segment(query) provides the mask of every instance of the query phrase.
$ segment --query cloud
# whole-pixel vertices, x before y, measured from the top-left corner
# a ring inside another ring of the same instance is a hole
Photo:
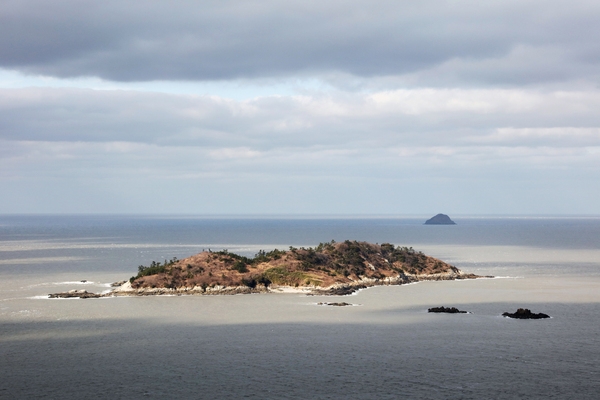
[[[566,146],[571,147],[600,147],[600,128],[596,127],[553,127],[549,128],[499,128],[491,134],[478,136],[468,139],[475,143],[486,143],[491,145],[500,144],[507,146],[513,145],[528,146],[542,145],[548,147],[562,147]]]
[[[395,145],[513,145],[586,146],[598,144],[600,91],[549,91],[514,89],[408,89],[368,93],[321,93],[299,96],[271,96],[239,101],[212,96],[195,96],[137,92],[79,89],[25,88],[0,90],[0,138],[13,141],[78,142],[127,142],[153,144],[160,146],[193,146],[211,148],[245,149],[249,152],[285,148],[382,148]]]
[[[101,2],[81,0],[5,0],[0,8],[0,148],[1,211],[8,212],[368,212],[548,212],[598,212],[600,133],[600,52],[596,43],[600,33],[600,4],[590,1],[526,0],[386,1],[208,1],[108,0]]]
[[[523,174],[527,171],[581,170],[598,168],[598,154],[600,147],[599,92],[551,92],[517,89],[408,89],[370,93],[333,93],[297,96],[274,96],[238,101],[212,96],[171,95],[156,93],[78,89],[27,88],[0,90],[0,159],[3,179],[80,176],[143,179],[239,179],[243,176],[279,179],[321,179],[326,176],[336,180],[381,178],[395,170],[428,177],[482,176],[487,172]]]
[[[486,84],[521,84],[577,80],[597,81],[600,56],[595,40],[600,34],[600,4],[590,1],[488,1],[459,0],[450,2],[432,1],[379,1],[376,6],[367,1],[205,1],[198,3],[180,0],[170,2],[109,0],[101,2],[70,0],[5,0],[0,11],[0,67],[29,73],[60,77],[92,76],[117,81],[185,80],[221,80],[305,76],[318,76],[335,82],[339,74],[365,79],[398,77],[403,84],[429,85]],[[348,80],[337,81],[346,86]]]

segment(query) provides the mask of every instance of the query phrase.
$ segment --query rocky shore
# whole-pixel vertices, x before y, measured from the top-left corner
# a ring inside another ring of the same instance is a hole
[[[371,287],[400,285],[425,281],[440,281],[483,278],[481,276],[459,272],[424,275],[401,275],[389,277],[383,279],[363,278],[356,281],[336,284],[328,287],[304,286],[258,285],[254,287],[249,287],[244,285],[236,286],[223,286],[217,285],[204,287],[198,286],[191,287],[163,288],[156,287],[152,288],[133,288],[130,282],[121,283],[121,286],[113,285],[114,289],[107,293],[97,294],[88,292],[84,290],[72,290],[68,292],[49,294],[49,298],[90,298],[132,296],[187,295],[230,295],[264,293],[298,293],[313,296],[321,295],[334,296],[349,295],[359,290]]]
[[[79,298],[83,299],[94,298],[106,297],[107,294],[99,294],[88,292],[85,290],[71,290],[67,292],[61,292],[47,295],[50,298]]]

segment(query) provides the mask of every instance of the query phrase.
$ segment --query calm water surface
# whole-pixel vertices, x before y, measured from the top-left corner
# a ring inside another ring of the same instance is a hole
[[[455,218],[457,226],[423,226],[424,218],[229,218],[106,216],[0,216],[0,398],[60,398],[68,396],[92,396],[98,398],[431,398],[554,398],[593,399],[600,391],[600,218]],[[228,296],[117,298],[81,300],[45,300],[47,293],[78,288],[94,291],[109,290],[108,283],[134,275],[138,265],[175,256],[181,258],[209,248],[252,255],[260,249],[312,246],[330,240],[352,239],[409,246],[450,262],[466,271],[503,278],[457,282],[426,282],[404,286],[369,288],[351,296],[330,298],[279,294]],[[500,313],[522,307],[552,315],[551,320],[519,321],[501,318]],[[472,313],[458,315],[428,315],[427,308],[440,305],[455,306]],[[353,302],[354,307],[321,307],[317,301]]]

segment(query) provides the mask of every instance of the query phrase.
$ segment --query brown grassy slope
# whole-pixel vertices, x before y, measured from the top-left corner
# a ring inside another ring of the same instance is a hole
[[[338,243],[323,243],[315,248],[292,248],[288,251],[275,250],[269,253],[261,252],[252,260],[226,251],[216,252],[203,252],[182,260],[177,260],[164,266],[163,272],[132,278],[132,288],[182,288],[222,286],[247,286],[252,287],[264,285],[301,286],[327,287],[336,284],[353,282],[365,277],[382,279],[403,274],[422,275],[454,272],[459,273],[458,269],[440,260],[415,251],[411,248],[399,247],[389,244],[378,245],[365,242],[349,241]]]

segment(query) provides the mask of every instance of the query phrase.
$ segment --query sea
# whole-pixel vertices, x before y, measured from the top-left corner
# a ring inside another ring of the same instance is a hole
[[[429,216],[208,216],[106,215],[0,215],[0,399],[67,398],[130,399],[145,398],[238,399],[600,399],[600,216],[452,216],[458,225],[434,226],[422,224]],[[111,283],[136,275],[138,266],[176,257],[181,259],[205,250],[227,250],[251,257],[260,250],[315,246],[322,242],[348,240],[404,245],[451,263],[467,273],[495,276],[489,279],[431,282],[369,288],[347,296],[313,296],[275,293],[244,295],[129,297],[90,299],[48,299],[47,294],[80,288],[92,292],[108,292]],[[550,315],[551,319],[517,320],[501,316],[521,308]],[[428,307],[457,307],[468,314],[428,314]],[[348,302],[352,307],[322,306],[318,302]]]

